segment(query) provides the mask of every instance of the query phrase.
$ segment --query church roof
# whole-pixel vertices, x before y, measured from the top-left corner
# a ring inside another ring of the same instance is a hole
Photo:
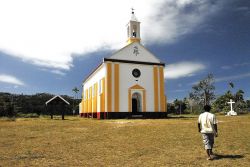
[[[88,80],[91,76],[101,68],[104,62],[104,60],[100,63],[99,64],[95,69],[91,71],[89,75],[82,81],[83,83]]]
[[[165,66],[165,63],[162,62],[155,56],[149,51],[141,44],[138,42],[134,42],[130,44],[117,51],[110,56],[102,59],[104,60],[103,61],[83,80],[83,83],[89,79],[96,71],[102,67],[103,63],[107,62],[107,61],[124,63],[137,64],[150,65],[154,65]],[[134,54],[134,47],[137,47],[139,53],[136,57]]]
[[[125,61],[136,62],[138,63],[136,64],[149,64],[160,65],[164,65],[166,64],[162,62],[148,50],[141,44],[138,42],[134,42],[124,47],[113,54],[109,57],[105,59],[107,60],[108,59]]]
[[[165,66],[165,63],[157,63],[143,62],[136,61],[124,60],[116,59],[104,58],[104,62],[108,61],[115,62],[125,63],[136,64],[152,65],[156,65]]]

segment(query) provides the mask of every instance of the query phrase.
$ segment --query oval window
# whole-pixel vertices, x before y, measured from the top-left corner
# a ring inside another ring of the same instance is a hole
[[[139,69],[133,69],[132,74],[135,78],[136,78],[140,77],[141,73]]]

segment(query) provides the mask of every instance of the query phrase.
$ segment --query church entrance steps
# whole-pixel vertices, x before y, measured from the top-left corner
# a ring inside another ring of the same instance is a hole
[[[144,117],[142,116],[144,115],[133,115],[130,117],[134,119],[139,118],[139,119]]]

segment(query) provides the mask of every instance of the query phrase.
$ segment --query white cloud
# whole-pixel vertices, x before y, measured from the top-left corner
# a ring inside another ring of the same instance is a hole
[[[235,67],[239,67],[250,66],[250,62],[243,62],[245,63],[240,63],[234,64]]]
[[[179,62],[174,64],[170,64],[165,67],[164,76],[165,79],[176,79],[185,77],[189,77],[194,75],[202,70],[203,70],[207,67],[204,64],[195,62],[191,62],[185,61],[187,62]]]
[[[250,64],[249,62],[246,62],[242,63],[238,63],[230,65],[225,65],[221,66],[221,69],[225,70],[229,70],[230,69],[242,67],[247,66],[249,66]]]
[[[0,74],[0,82],[2,82],[10,84],[17,85],[14,87],[16,88],[16,86],[23,86],[25,85],[24,82],[23,82],[17,78],[13,76],[4,74]]]
[[[40,68],[41,71],[49,72],[55,74],[63,76],[67,75],[66,74],[66,70],[60,69],[46,68]]]
[[[215,78],[215,82],[230,81],[238,79],[247,78],[245,77],[250,77],[250,72],[248,73],[241,74],[229,76],[217,78]]]
[[[72,54],[81,55],[85,55],[91,52],[99,51],[103,49],[118,49],[125,45],[126,37],[126,30],[125,26],[129,19],[130,8],[134,7],[138,19],[142,22],[141,27],[142,39],[143,43],[149,44],[156,43],[168,43],[173,42],[181,36],[191,32],[208,16],[216,12],[223,5],[218,4],[214,5],[210,1],[190,0],[147,0],[143,1],[137,0],[107,0],[103,1],[97,0],[86,1],[80,0],[35,0],[10,0],[6,1],[0,1],[0,21],[1,25],[0,34],[0,50],[10,55],[20,58],[26,62],[49,68],[68,70],[73,66],[73,59]],[[188,7],[193,9],[188,10]]]
[[[51,73],[57,74],[63,76],[67,74],[59,70],[51,70]]]
[[[232,68],[232,66],[225,65],[220,67],[222,68],[220,69],[227,70],[228,70]]]
[[[186,92],[190,90],[186,89],[176,89],[174,90],[169,91],[172,92],[176,92],[174,93],[182,92]]]

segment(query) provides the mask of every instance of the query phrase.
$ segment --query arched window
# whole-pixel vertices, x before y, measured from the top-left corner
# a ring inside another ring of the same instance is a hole
[[[135,37],[136,37],[136,33],[137,29],[136,25],[133,25],[133,29],[132,33],[133,31],[132,36]]]

